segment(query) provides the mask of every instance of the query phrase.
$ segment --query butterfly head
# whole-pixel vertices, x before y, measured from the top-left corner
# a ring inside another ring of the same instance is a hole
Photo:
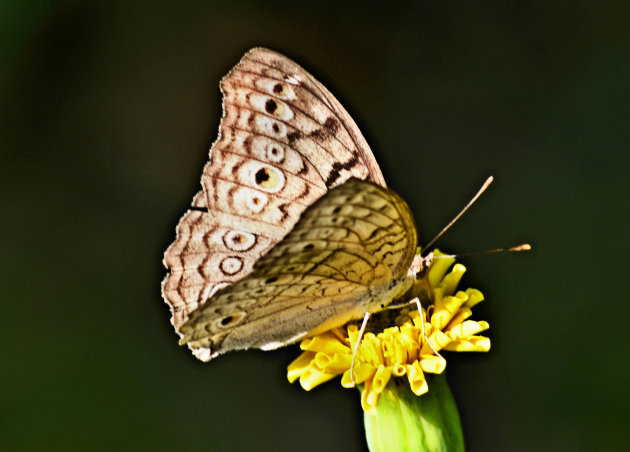
[[[424,274],[431,264],[433,260],[434,256],[434,252],[430,252],[425,256],[423,256],[422,253],[419,253],[414,256],[411,266],[409,268],[407,275],[414,278],[419,278]]]

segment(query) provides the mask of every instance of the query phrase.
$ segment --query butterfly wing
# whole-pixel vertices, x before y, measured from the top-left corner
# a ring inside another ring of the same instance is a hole
[[[218,290],[246,276],[260,257],[290,231],[304,210],[329,189],[353,177],[369,180],[384,186],[384,180],[372,153],[356,125],[332,94],[296,63],[277,53],[266,49],[257,48],[248,52],[221,82],[223,97],[223,115],[219,128],[219,136],[210,149],[210,160],[204,169],[201,181],[202,189],[193,199],[192,208],[181,218],[177,228],[177,239],[165,252],[164,263],[169,271],[162,285],[162,293],[172,312],[171,320],[177,331],[192,311],[207,300]]]
[[[250,274],[236,283],[217,292],[211,302],[200,307],[181,328],[184,337],[181,341],[198,349],[205,358],[210,359],[226,351],[252,348],[273,349],[344,324],[369,312],[380,310],[411,285],[406,273],[415,255],[417,233],[413,217],[406,203],[395,193],[374,184],[354,179],[331,190],[305,211],[304,215],[289,234],[258,261]]]

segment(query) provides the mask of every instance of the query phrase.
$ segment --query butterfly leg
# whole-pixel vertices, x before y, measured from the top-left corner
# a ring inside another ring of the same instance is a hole
[[[441,358],[443,358],[441,354],[434,348],[429,339],[426,335],[425,333],[424,318],[419,298],[415,297],[417,298],[411,301],[415,302],[417,307],[420,318],[421,329],[421,333],[423,338],[429,346],[434,353]]]
[[[354,369],[355,361],[358,350],[359,345],[363,336],[370,314],[369,312],[366,312],[363,319],[362,323],[356,343],[354,347],[350,371],[350,377],[352,382],[356,387],[356,382],[354,376]]]

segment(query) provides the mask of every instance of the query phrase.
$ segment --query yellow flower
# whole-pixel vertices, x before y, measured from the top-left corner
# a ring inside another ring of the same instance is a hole
[[[453,351],[487,351],[491,348],[489,338],[476,335],[489,328],[488,322],[469,320],[472,307],[483,300],[483,295],[478,290],[472,289],[456,292],[456,288],[466,269],[462,264],[456,264],[448,271],[455,260],[436,251],[434,259],[424,276],[416,281],[412,294],[422,292],[423,305],[424,335],[420,315],[415,303],[399,311],[393,326],[364,334],[358,348],[353,371],[354,383],[350,375],[353,351],[359,335],[359,328],[355,323],[343,328],[338,328],[302,341],[300,345],[303,353],[288,366],[287,376],[291,383],[299,379],[302,388],[308,390],[341,374],[341,385],[347,388],[364,383],[361,400],[363,410],[374,413],[380,395],[391,378],[406,378],[413,393],[420,396],[430,390],[424,373],[441,374],[446,366],[446,361],[438,352],[442,350]],[[383,311],[383,317],[392,316],[390,311]]]

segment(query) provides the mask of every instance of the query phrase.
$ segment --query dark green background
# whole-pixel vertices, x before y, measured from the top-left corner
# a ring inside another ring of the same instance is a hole
[[[469,451],[621,450],[627,447],[629,308],[627,277],[628,158],[630,107],[630,21],[626,2],[460,2],[446,1],[356,2],[234,1],[181,3],[11,0],[0,5],[1,58],[0,227],[0,332],[2,339],[0,437],[1,450],[249,450],[356,451],[365,449],[357,391],[341,389],[337,380],[309,393],[285,382],[285,367],[299,351],[294,347],[276,352],[235,353],[203,365],[177,344],[160,291],[162,253],[174,237],[175,224],[199,187],[199,177],[220,118],[219,80],[249,47],[264,45],[287,54],[315,74],[344,104],[363,130],[390,184],[412,205],[423,243],[440,229],[492,173],[497,183],[439,244],[444,250],[466,252],[530,241],[536,249],[529,254],[484,256],[463,259],[469,270],[464,284],[482,289],[487,299],[475,317],[491,321],[491,353],[450,356],[447,374],[460,409]]]

